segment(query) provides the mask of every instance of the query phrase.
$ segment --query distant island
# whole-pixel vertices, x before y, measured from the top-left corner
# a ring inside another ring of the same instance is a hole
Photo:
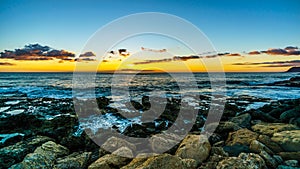
[[[300,72],[300,67],[293,67],[288,70],[285,72]]]

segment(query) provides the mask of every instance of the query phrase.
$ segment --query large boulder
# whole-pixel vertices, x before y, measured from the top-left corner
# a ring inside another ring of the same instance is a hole
[[[242,153],[237,157],[229,157],[219,162],[216,168],[219,169],[245,169],[249,168],[254,169],[267,169],[267,167],[264,160],[259,155],[251,153],[247,154],[246,153]]]
[[[250,127],[251,115],[249,113],[245,113],[247,114],[244,114],[231,118],[230,121],[237,124],[238,125],[243,128],[248,128]]]
[[[271,139],[275,142],[279,144],[285,151],[300,151],[300,130],[294,130],[290,131],[284,131],[277,133],[275,133]]]
[[[210,154],[211,146],[206,136],[204,135],[187,135],[180,145],[175,154],[180,157],[184,159],[192,159],[196,160],[197,164],[198,165],[208,158],[209,154]]]
[[[44,169],[50,169],[54,168],[55,164],[57,158],[60,157],[67,155],[69,152],[69,150],[65,147],[55,143],[56,142],[50,141],[48,141],[41,146],[36,149],[33,153],[27,154],[23,160],[20,164],[21,168],[31,169],[39,169],[37,168]]]
[[[296,117],[300,117],[300,106],[298,106],[294,108],[286,111],[281,114],[280,116],[280,120],[282,120],[284,122],[289,122],[290,119]]]
[[[259,123],[261,124],[257,124],[253,126],[252,127],[252,128],[254,131],[264,135],[273,136],[274,133],[277,133],[283,131],[292,130],[296,130],[299,128],[296,126],[291,124],[279,123]]]
[[[22,141],[10,146],[4,147],[0,149],[0,168],[7,168],[10,166],[23,160],[23,159],[26,155],[27,154],[32,152],[39,146],[48,141],[54,141],[51,138],[43,136],[37,136],[28,139],[24,141]]]
[[[272,150],[272,151],[276,153],[284,151],[282,149],[276,142],[272,141],[270,137],[266,135],[261,135],[258,137],[258,141],[262,143]]]

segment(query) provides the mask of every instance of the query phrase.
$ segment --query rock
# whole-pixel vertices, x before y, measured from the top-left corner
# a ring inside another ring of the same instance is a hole
[[[128,148],[126,147],[122,147],[117,150],[112,153],[114,154],[108,154],[101,157],[89,166],[88,169],[97,169],[101,168],[102,169],[106,169],[119,168],[129,163],[131,160],[131,159],[126,157],[130,156],[133,157],[132,151]]]
[[[175,154],[180,157],[184,159],[192,159],[196,160],[197,164],[198,165],[205,160],[206,160],[210,153],[211,147],[211,146],[206,136],[202,135],[187,135],[180,145]]]
[[[289,151],[300,151],[300,130],[293,130],[291,131],[284,131],[277,133],[275,133],[271,139],[278,144],[284,149],[282,150]]]
[[[260,142],[256,140],[253,140],[250,144],[250,150],[256,153],[260,153],[261,151],[265,151],[269,154],[274,155],[274,152],[271,150],[266,146]]]
[[[149,158],[144,162],[140,165],[137,166],[136,169],[155,169],[159,168],[164,169],[164,168],[181,169],[196,169],[197,165],[196,166],[196,161],[192,159],[181,159],[181,158],[177,156],[173,156],[169,154],[163,154],[155,156]],[[126,167],[126,166],[121,169],[129,169],[129,167]]]
[[[230,157],[223,160],[219,162],[216,168],[219,169],[244,169],[248,168],[255,169],[267,169],[267,167],[264,161],[259,155],[251,153],[248,154],[242,153],[237,157]]]
[[[154,153],[163,153],[167,151],[174,150],[174,148],[177,148],[176,144],[177,146],[180,143],[181,139],[180,137],[174,134],[159,134],[152,136],[149,140],[151,147]]]
[[[280,121],[269,114],[259,110],[251,110],[250,113],[252,118],[255,119],[261,120],[267,122],[276,123],[274,122],[278,122]]]
[[[24,138],[25,134],[21,133],[13,133],[9,134],[0,134],[0,148],[11,145],[20,141]]]
[[[57,162],[55,166],[56,169],[68,169],[70,168],[75,169],[79,169],[86,168],[91,157],[92,152],[77,153],[77,152],[72,154],[57,160]]]
[[[259,154],[264,160],[266,164],[269,168],[276,168],[278,165],[277,161],[269,154],[265,151],[262,150]]]
[[[282,157],[282,159],[287,160],[296,160],[300,161],[300,152],[299,151],[297,152],[281,152],[277,153],[280,154],[278,155]]]
[[[227,157],[228,157],[228,153],[225,152],[222,147],[212,147],[210,155],[208,159],[209,160],[205,160],[207,161],[201,165],[198,169],[215,169],[218,164],[218,162],[219,162]]]
[[[293,167],[284,165],[280,165],[276,168],[279,169],[299,169],[299,167]]]
[[[157,154],[151,154],[153,155],[147,154],[139,154],[127,165],[122,167],[121,169],[135,169],[139,166],[143,164],[148,158],[149,156],[152,157],[150,156],[154,156],[156,155],[157,157]]]
[[[298,106],[294,108],[286,111],[281,114],[280,116],[280,120],[282,120],[284,122],[289,122],[290,119],[296,117],[300,117],[300,106]]]
[[[227,138],[226,145],[231,145],[240,144],[248,146],[250,145],[251,141],[256,140],[258,138],[258,134],[247,129],[242,129],[238,130],[234,132],[229,133],[228,140]]]
[[[247,114],[244,114],[231,118],[230,121],[237,124],[239,126],[243,128],[248,128],[250,127],[251,115],[249,113],[245,113]]]
[[[0,151],[0,168],[7,168],[10,166],[23,160],[23,159],[26,155],[27,154],[33,152],[36,147],[37,147],[48,141],[54,140],[48,137],[42,136],[37,136],[28,139],[24,141],[19,142],[13,145],[1,148]]]
[[[225,146],[223,147],[224,151],[228,153],[230,155],[228,156],[233,156],[237,157],[239,154],[243,152],[244,153],[249,153],[251,152],[248,146],[239,144],[234,144],[236,145],[229,146]]]
[[[269,148],[274,152],[277,153],[283,151],[282,149],[276,142],[272,141],[270,137],[266,135],[261,135],[258,137],[258,141],[259,141],[265,145]]]
[[[206,125],[204,130],[207,132],[212,133],[216,133],[220,135],[224,139],[226,139],[228,135],[229,131],[230,132],[236,131],[242,128],[240,127],[236,124],[232,122],[222,122],[222,121],[219,123],[210,123]]]
[[[296,160],[288,160],[283,163],[288,166],[295,167],[299,166],[298,163],[298,161]]]
[[[113,152],[122,147],[126,147],[130,149],[133,152],[137,151],[136,150],[136,146],[133,144],[129,142],[124,139],[116,137],[113,136],[108,139],[107,140],[101,147],[107,151],[112,152]]]
[[[43,168],[47,169],[48,168],[50,169],[54,167],[55,162],[56,158],[64,156],[68,154],[69,152],[69,150],[67,148],[57,144],[56,143],[52,141],[48,141],[41,146],[36,149],[33,153],[27,154],[21,163],[21,166],[24,168]]]
[[[297,126],[291,124],[277,123],[260,123],[262,124],[257,124],[253,126],[252,127],[252,128],[254,131],[259,133],[262,134],[270,136],[273,136],[274,133],[277,133],[283,131],[292,130],[296,130],[298,129]]]

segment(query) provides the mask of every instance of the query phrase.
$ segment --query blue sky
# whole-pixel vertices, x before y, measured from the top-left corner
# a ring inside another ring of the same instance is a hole
[[[185,1],[181,0],[177,1],[167,0],[163,1],[159,0],[140,1],[136,0],[126,1],[74,1],[60,0],[46,1],[34,0],[30,1],[20,0],[1,0],[0,3],[0,50],[20,48],[29,43],[39,43],[43,45],[48,45],[54,48],[70,50],[79,53],[88,39],[93,33],[106,24],[120,17],[134,13],[145,12],[161,12],[176,15],[189,21],[195,25],[207,35],[218,51],[238,52],[256,50],[264,50],[271,47],[278,48],[283,48],[289,45],[300,47],[300,1],[296,0],[269,0],[264,1],[258,0],[240,1],[236,0],[228,1]]]

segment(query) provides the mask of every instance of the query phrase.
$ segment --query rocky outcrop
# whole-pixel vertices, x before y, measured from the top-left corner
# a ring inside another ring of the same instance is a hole
[[[259,169],[267,169],[267,167],[264,160],[259,155],[251,153],[247,154],[246,153],[242,153],[237,157],[229,157],[219,162],[216,168],[219,169],[244,169],[248,168]]]
[[[277,133],[275,133],[271,139],[275,142],[280,145],[283,150],[288,151],[300,151],[300,130],[293,130],[291,131],[284,131]]]
[[[277,133],[283,131],[292,130],[296,130],[299,128],[296,126],[291,124],[277,123],[260,123],[262,124],[257,124],[253,126],[252,125],[252,129],[256,132],[261,133],[259,134],[264,134],[269,136],[273,136],[274,133]]]

